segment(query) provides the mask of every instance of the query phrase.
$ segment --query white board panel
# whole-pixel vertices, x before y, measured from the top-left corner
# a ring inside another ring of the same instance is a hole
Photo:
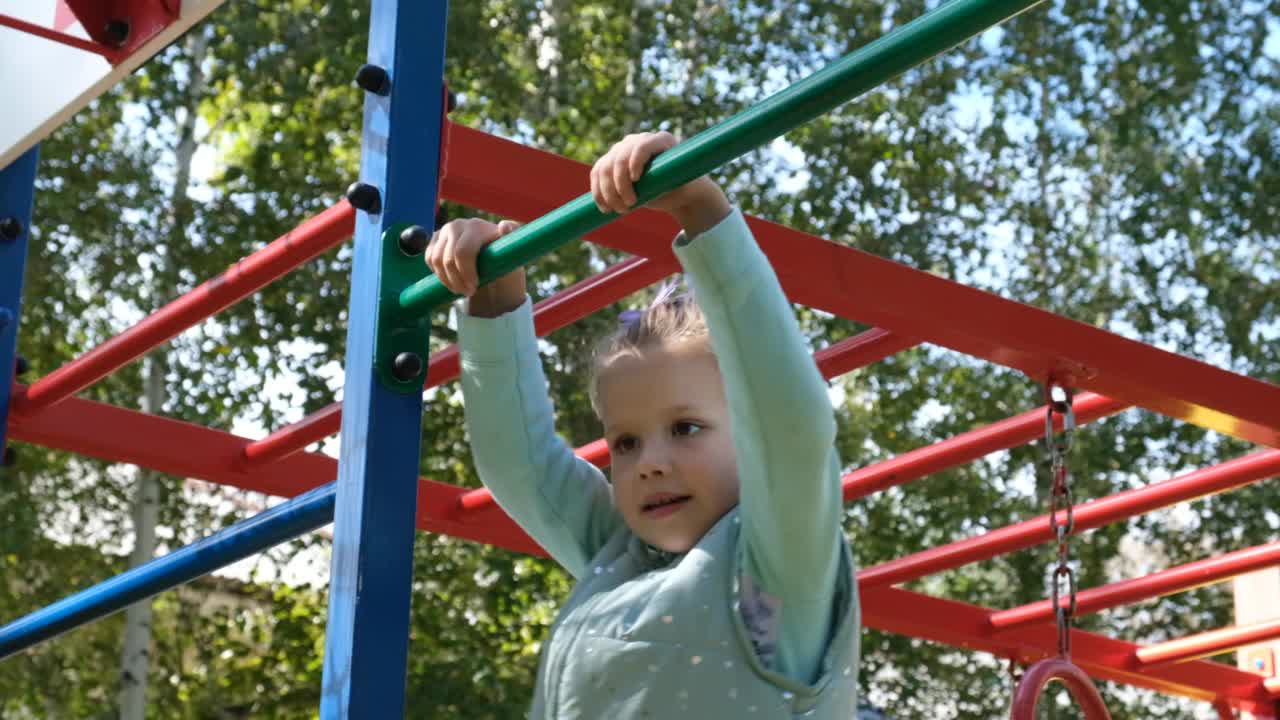
[[[101,56],[0,25],[0,168],[5,167],[21,154],[48,135],[75,112],[106,91],[218,7],[225,0],[182,0],[180,18],[122,63],[114,68]],[[0,13],[87,39],[88,35],[59,0],[0,0]]]

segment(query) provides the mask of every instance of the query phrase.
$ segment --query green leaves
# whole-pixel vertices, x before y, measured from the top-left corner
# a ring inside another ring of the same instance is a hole
[[[1190,2],[1107,4],[1061,0],[1034,9],[716,173],[744,209],[809,232],[1272,382],[1280,382],[1280,273],[1280,109],[1274,92],[1280,65],[1266,43],[1277,18],[1270,7]],[[330,205],[357,173],[363,96],[351,80],[364,58],[368,4],[354,0],[226,5],[201,26],[210,54],[199,63],[181,42],[74,118],[44,144],[20,346],[39,378]],[[452,119],[588,162],[627,132],[662,128],[687,137],[923,12],[930,2],[673,2],[485,0],[451,3],[447,80],[462,100]],[[408,690],[414,712],[441,718],[503,718],[520,714],[530,695],[538,651],[571,579],[550,563],[451,539],[419,536]],[[343,245],[167,345],[168,416],[262,434],[332,403],[341,381],[351,251]],[[157,717],[312,717],[318,701],[325,593],[263,576],[252,585],[209,580],[159,602],[150,688]],[[19,468],[0,472],[0,568],[22,582],[0,583],[0,612],[9,619],[117,571],[133,471],[26,447]],[[841,378],[840,453],[851,469],[1032,409],[1041,393],[1025,376],[926,345]],[[1045,513],[1042,447],[1028,445],[857,501],[846,509],[846,526],[862,567]],[[1092,532],[1072,543],[1083,587],[1265,541],[1280,529],[1275,488],[1263,484]],[[1002,661],[868,631],[862,672],[867,696],[897,717],[1000,717],[1011,689]],[[1244,445],[1143,411],[1133,410],[1079,430],[1071,461],[1079,503],[1244,454]],[[109,619],[0,665],[0,713],[100,717],[113,702],[119,621]],[[1038,548],[922,580],[913,588],[1000,608],[1044,598],[1050,550]],[[607,312],[547,337],[546,365],[563,435],[579,446],[600,436],[586,397],[586,369],[593,340],[612,323]],[[1082,620],[1084,627],[1139,640],[1138,618],[1170,636],[1222,623],[1231,611],[1225,589],[1207,589]],[[455,386],[431,392],[424,419],[423,474],[444,482],[477,486]],[[176,546],[253,511],[199,503],[174,479],[167,482],[163,518]],[[531,267],[534,294],[543,297],[617,261],[617,254],[581,243]],[[187,112],[196,115],[194,190],[172,203],[177,132]],[[1115,718],[1204,709],[1160,696],[1109,691]],[[85,391],[97,399],[135,407],[144,387],[136,364]],[[800,311],[806,334],[832,343],[866,328],[819,312]],[[328,541],[314,538],[271,555],[280,565],[320,548]],[[191,87],[196,64],[207,84]]]

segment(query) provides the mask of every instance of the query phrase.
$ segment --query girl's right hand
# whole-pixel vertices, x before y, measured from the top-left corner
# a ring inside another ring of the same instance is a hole
[[[435,233],[425,255],[425,262],[447,288],[458,295],[470,298],[470,314],[483,317],[494,317],[514,309],[525,301],[525,275],[523,267],[481,288],[476,259],[483,248],[519,227],[517,222],[505,220],[497,224],[473,218],[452,221]]]

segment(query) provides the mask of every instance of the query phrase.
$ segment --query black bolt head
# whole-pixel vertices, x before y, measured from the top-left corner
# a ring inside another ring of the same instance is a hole
[[[21,355],[17,355],[15,359],[14,377],[20,377],[26,374],[30,368],[27,359]]]
[[[23,224],[15,217],[0,218],[0,239],[7,241],[15,241],[23,233]]]
[[[15,465],[17,461],[17,453],[15,449],[11,447],[5,447],[3,453],[2,465],[5,467],[11,467]]]
[[[419,225],[413,225],[403,230],[399,237],[399,247],[406,255],[413,256],[419,255],[423,253],[429,244],[431,235],[427,232],[425,228]]]
[[[391,88],[391,80],[389,75],[383,67],[371,64],[364,64],[357,72],[355,80],[358,86],[368,92],[382,96],[389,95]]]
[[[421,356],[415,353],[409,352],[401,352],[394,357],[392,372],[393,376],[398,380],[403,381],[409,381],[416,377],[422,372],[423,366],[423,362]]]
[[[131,30],[129,19],[112,19],[107,21],[103,29],[103,32],[108,42],[117,47],[123,46],[128,41]]]
[[[355,182],[347,189],[346,198],[353,207],[371,214],[378,214],[381,210],[380,192],[375,186],[362,182]]]

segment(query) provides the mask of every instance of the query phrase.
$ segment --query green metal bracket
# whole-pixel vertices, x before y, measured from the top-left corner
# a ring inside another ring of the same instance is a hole
[[[400,311],[400,292],[431,274],[420,253],[411,256],[404,248],[401,241],[402,233],[415,228],[425,234],[425,229],[410,223],[401,223],[386,228],[380,237],[383,244],[379,289],[380,294],[376,330],[374,360],[377,377],[387,389],[400,394],[420,393],[425,385],[428,361],[430,330],[430,315],[426,312],[411,314]]]

